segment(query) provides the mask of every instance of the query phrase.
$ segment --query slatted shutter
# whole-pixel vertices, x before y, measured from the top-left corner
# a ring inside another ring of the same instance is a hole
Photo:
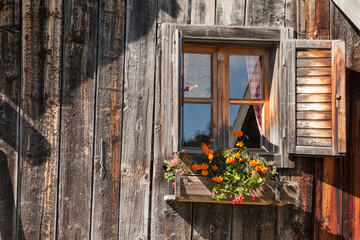
[[[287,131],[286,138],[288,154],[327,156],[340,156],[346,153],[346,140],[345,135],[346,131],[345,106],[345,47],[344,43],[340,41],[310,40],[288,40],[285,47],[286,59],[286,81],[288,85],[287,120]]]

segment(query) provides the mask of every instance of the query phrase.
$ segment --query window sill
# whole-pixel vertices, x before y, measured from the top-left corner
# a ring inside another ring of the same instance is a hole
[[[212,199],[212,194],[211,189],[213,182],[209,179],[200,175],[185,175],[181,176],[177,174],[176,177],[174,193],[173,195],[165,195],[164,200],[168,202],[174,201],[187,202],[221,203],[232,204],[232,199],[226,199],[218,201]],[[290,204],[295,204],[296,198],[297,188],[295,184],[291,182],[281,181],[271,179],[267,179],[267,182],[259,189],[253,192],[256,200],[252,201],[250,196],[245,197],[243,204],[248,205],[273,205],[280,206]]]

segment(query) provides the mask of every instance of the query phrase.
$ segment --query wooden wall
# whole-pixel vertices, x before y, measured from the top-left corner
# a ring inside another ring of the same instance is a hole
[[[360,184],[358,180],[360,161],[360,32],[330,0],[128,0],[89,0],[85,1],[31,0],[5,0],[0,3],[0,239],[234,239],[360,239]],[[294,169],[280,169],[281,176],[299,183],[297,205],[280,207],[268,206],[241,206],[194,203],[164,203],[163,198],[169,187],[163,177],[162,159],[170,154],[163,151],[162,144],[161,85],[155,70],[160,68],[157,40],[160,36],[156,23],[167,22],[189,24],[294,27],[298,38],[329,39],[343,39],[346,43],[348,130],[348,155],[345,159],[317,158],[298,158]]]

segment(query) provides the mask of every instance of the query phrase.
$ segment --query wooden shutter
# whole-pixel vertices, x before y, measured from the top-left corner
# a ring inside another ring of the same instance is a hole
[[[345,94],[345,47],[344,43],[340,41],[310,40],[287,40],[285,49],[286,53],[286,81],[288,85],[287,120],[287,132],[286,136],[287,148],[289,154],[325,156],[340,156],[346,153],[346,134],[345,103],[346,99]]]

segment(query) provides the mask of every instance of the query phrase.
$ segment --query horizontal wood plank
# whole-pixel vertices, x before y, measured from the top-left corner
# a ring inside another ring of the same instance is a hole
[[[332,44],[331,40],[306,40],[308,39],[304,40],[297,39],[296,42],[296,48],[301,49],[322,49],[331,49]]]
[[[298,103],[296,106],[296,110],[299,111],[330,111],[332,106],[331,103]]]
[[[307,156],[312,155],[317,157],[322,156],[327,156],[332,155],[332,147],[328,147],[322,146],[323,147],[315,146],[296,146],[296,153],[299,155],[305,155]]]
[[[331,74],[331,68],[297,68],[297,76],[330,76]]]
[[[297,77],[297,85],[318,85],[327,84],[331,84],[331,77]]]
[[[248,99],[229,99],[229,103],[231,104],[235,104],[252,105],[261,105],[265,104],[265,100]]]
[[[297,67],[301,67],[299,68],[306,67],[331,67],[331,58],[309,58],[307,59],[298,59],[297,62]]]
[[[321,146],[330,147],[332,144],[332,138],[314,138],[298,137],[297,140],[297,145],[304,146]]]
[[[332,134],[331,130],[317,129],[297,129],[297,136],[300,137],[320,137],[331,138]]]
[[[331,112],[327,111],[329,112],[323,111],[325,112],[317,111],[300,111],[296,113],[296,118],[299,120],[330,120],[331,118]]]
[[[298,94],[302,93],[306,94],[313,93],[331,93],[332,89],[331,90],[331,85],[316,85],[308,86],[306,85],[296,86],[296,91]]]
[[[210,104],[214,101],[212,99],[208,98],[184,98],[184,103],[190,103],[205,104]]]
[[[297,120],[297,128],[303,128],[324,129],[331,129],[331,121],[324,121],[306,120]]]
[[[297,102],[302,103],[318,103],[331,102],[331,94],[298,94],[297,97]]]
[[[331,51],[298,51],[297,54],[297,58],[331,58]]]

